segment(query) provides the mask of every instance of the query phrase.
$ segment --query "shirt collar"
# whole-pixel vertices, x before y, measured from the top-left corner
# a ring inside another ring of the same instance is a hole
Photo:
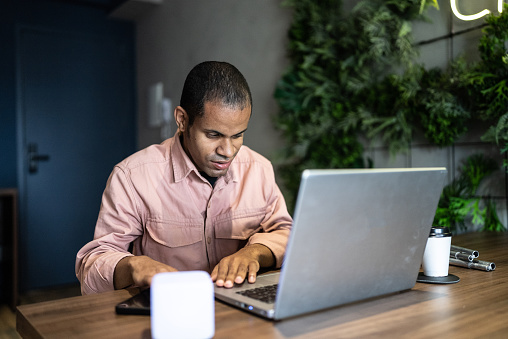
[[[173,143],[170,145],[171,149],[170,153],[174,176],[174,182],[180,182],[185,178],[192,172],[193,172],[205,181],[208,181],[200,175],[197,169],[194,164],[184,150],[180,140],[178,131],[173,138]],[[233,182],[237,182],[238,178],[232,166],[231,166],[225,175],[217,179],[216,186],[222,186],[221,182],[223,181],[227,184],[232,181]],[[236,156],[232,163],[234,163],[237,161]]]

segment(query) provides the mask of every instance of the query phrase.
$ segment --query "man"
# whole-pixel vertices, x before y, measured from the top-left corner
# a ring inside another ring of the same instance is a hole
[[[219,286],[230,288],[236,283],[255,282],[259,267],[281,267],[282,261],[292,221],[281,193],[275,182],[273,169],[269,161],[243,144],[243,137],[250,119],[252,107],[251,93],[244,77],[233,65],[221,62],[204,62],[193,68],[185,81],[180,104],[174,112],[178,130],[175,136],[158,145],[153,145],[129,157],[116,166],[110,176],[104,193],[93,240],[87,244],[77,253],[76,274],[81,283],[82,293],[87,294],[133,286],[148,286],[156,273],[181,270],[203,270],[209,272],[213,281]]]

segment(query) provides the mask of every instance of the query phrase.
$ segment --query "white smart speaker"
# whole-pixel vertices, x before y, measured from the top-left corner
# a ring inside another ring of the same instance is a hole
[[[213,283],[209,274],[203,271],[184,271],[180,272],[157,273],[152,280],[150,295],[151,313],[151,333],[153,339],[174,338],[189,338],[198,339],[210,338],[214,337],[215,327],[214,292]]]

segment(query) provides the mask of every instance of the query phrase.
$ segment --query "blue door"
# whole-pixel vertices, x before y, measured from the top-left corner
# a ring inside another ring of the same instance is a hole
[[[123,37],[103,35],[91,35],[25,27],[18,31],[18,118],[21,216],[19,235],[19,278],[21,290],[76,283],[74,267],[76,252],[87,242],[92,239],[100,204],[101,195],[109,175],[114,165],[135,150],[135,121],[134,76],[131,36]]]

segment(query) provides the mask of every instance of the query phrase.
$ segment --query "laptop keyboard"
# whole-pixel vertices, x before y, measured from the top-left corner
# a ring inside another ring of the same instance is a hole
[[[236,292],[237,293],[241,295],[249,297],[267,303],[274,303],[278,284],[273,284],[275,285],[269,285],[248,290]]]

